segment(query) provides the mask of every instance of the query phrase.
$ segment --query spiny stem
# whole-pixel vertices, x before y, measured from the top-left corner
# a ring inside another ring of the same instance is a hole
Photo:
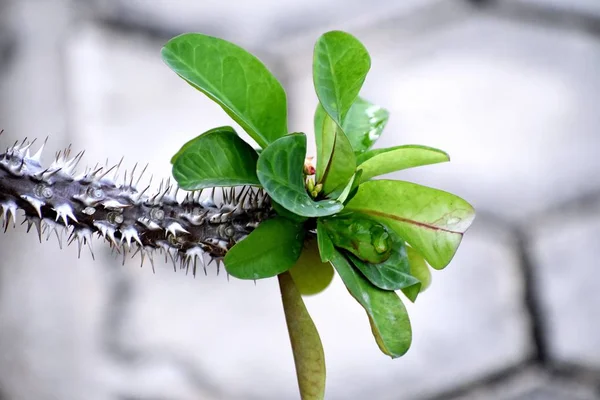
[[[35,225],[40,241],[44,233],[48,238],[54,231],[60,240],[63,230],[67,231],[69,244],[77,241],[79,253],[84,244],[91,248],[91,240],[94,233],[104,238],[117,253],[123,253],[124,258],[132,248],[141,255],[142,265],[147,255],[151,261],[155,249],[159,249],[176,264],[188,271],[191,266],[195,275],[198,259],[203,262],[202,254],[206,253],[219,265],[226,252],[237,242],[245,237],[262,221],[273,216],[269,198],[262,190],[248,187],[223,189],[223,201],[217,206],[214,187],[209,196],[201,199],[200,192],[188,192],[181,202],[177,198],[179,187],[168,180],[161,182],[158,191],[152,195],[147,195],[150,185],[138,191],[137,187],[147,165],[135,180],[135,167],[129,175],[125,172],[122,184],[116,183],[122,159],[117,165],[89,168],[79,175],[75,174],[75,169],[83,155],[82,151],[70,159],[71,147],[56,155],[54,162],[47,169],[41,166],[41,149],[32,156],[29,151],[33,143],[26,140],[17,142],[0,155],[0,218],[4,220],[3,230],[15,223],[18,209],[23,210],[28,232]],[[116,174],[112,178],[108,177],[112,171]]]

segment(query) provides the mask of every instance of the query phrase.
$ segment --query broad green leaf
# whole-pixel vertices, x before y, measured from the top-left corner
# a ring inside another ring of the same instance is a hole
[[[369,150],[358,157],[359,169],[363,171],[361,181],[365,182],[373,177],[404,169],[443,162],[450,161],[448,154],[440,150],[424,146],[412,145],[407,145],[381,149]]]
[[[335,214],[343,209],[343,205],[335,200],[327,200],[315,201],[306,193],[303,171],[306,149],[306,138],[304,134],[297,133],[282,137],[270,145],[260,154],[257,165],[257,174],[260,182],[272,199],[291,212],[304,217],[317,217]]]
[[[393,241],[391,236],[386,227],[373,219],[368,218],[361,214],[351,214],[347,215],[324,219],[321,221],[335,247],[341,248],[353,254],[368,263],[377,264],[381,263],[390,258],[393,248]]]
[[[334,274],[333,268],[330,263],[321,261],[318,248],[317,239],[313,237],[305,239],[305,244],[299,259],[289,271],[298,289],[302,295],[312,295],[317,294],[326,289],[331,282]]]
[[[210,130],[185,144],[181,149],[172,159],[173,166],[172,173],[181,188],[188,190],[195,190],[208,187],[223,186],[260,185],[256,172],[256,166],[258,155],[253,148],[241,139],[231,127],[224,126]]]
[[[292,348],[298,383],[300,391],[300,395],[303,400],[324,400],[326,374],[325,358],[321,340],[315,325],[292,278],[289,273],[283,273],[278,276],[284,311]]]
[[[345,117],[356,98],[370,68],[370,57],[366,49],[360,41],[348,33],[337,31],[330,31],[320,37],[315,45],[313,63],[313,77],[315,89],[320,102],[331,118],[341,127]]]
[[[302,250],[304,235],[304,231],[302,225],[281,217],[276,217],[263,222],[245,238],[232,247],[227,253],[224,259],[225,266],[229,274],[240,279],[259,279],[271,277],[286,271],[294,265],[298,259]]]
[[[222,39],[195,33],[188,33],[173,38],[164,46],[161,53],[163,61],[178,75],[220,105],[228,115],[234,119],[261,147],[265,147],[272,142],[287,133],[287,114],[286,95],[281,85],[260,60],[240,47]]]
[[[356,154],[360,154],[371,148],[380,136],[388,121],[389,117],[389,111],[362,98],[358,97],[352,105],[343,123],[342,128],[349,140]]]
[[[323,183],[323,190],[326,195],[338,189],[343,190],[355,172],[356,168],[356,164],[354,152],[346,136],[336,123],[326,114],[323,119],[323,129],[321,133],[321,151],[319,153],[321,159],[328,159],[327,163],[323,168],[323,163],[317,159],[317,182]],[[330,143],[334,143],[330,156],[327,158]]]
[[[390,232],[390,236],[392,240],[392,251],[390,257],[386,260],[378,264],[374,264],[366,262],[357,257],[352,254],[348,254],[350,260],[373,285],[385,290],[397,290],[406,288],[417,285],[417,292],[421,284],[418,279],[411,275],[410,270],[409,261],[405,244],[394,232]]]
[[[331,261],[350,293],[366,311],[370,322],[372,331],[378,345],[382,352],[394,358],[402,356],[409,349],[412,338],[411,327],[407,312],[401,300],[395,292],[382,290],[374,286],[355,269],[350,264],[342,254],[334,249]]]
[[[406,247],[410,270],[410,274],[419,280],[420,284],[413,287],[403,289],[404,294],[412,301],[414,302],[418,294],[426,290],[430,284],[431,280],[431,272],[424,258],[415,250],[409,246]]]
[[[346,210],[365,214],[380,221],[388,227],[396,231],[396,233],[423,256],[431,266],[437,269],[442,269],[451,261],[460,243],[463,234],[471,224],[475,216],[474,210],[471,205],[459,197],[443,191],[403,181],[383,180],[374,180],[361,184],[356,195],[346,206]]]
[[[332,242],[328,235],[326,230],[321,219],[317,219],[317,235],[318,245],[321,261],[326,262],[331,261],[332,257],[333,257],[334,247]]]

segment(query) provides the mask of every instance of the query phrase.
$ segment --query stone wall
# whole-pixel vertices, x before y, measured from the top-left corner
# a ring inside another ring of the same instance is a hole
[[[148,162],[155,177],[169,176],[169,158],[186,140],[208,129],[233,122],[216,106],[176,77],[160,60],[159,50],[168,38],[185,31],[200,31],[235,41],[259,55],[283,83],[288,93],[291,131],[311,131],[315,102],[311,74],[312,44],[327,29],[345,29],[359,36],[372,54],[373,66],[364,88],[364,96],[389,109],[392,117],[379,146],[416,142],[448,150],[453,162],[396,173],[394,178],[412,180],[457,193],[474,204],[479,216],[449,268],[434,274],[432,287],[409,310],[414,331],[413,347],[405,357],[392,361],[381,354],[373,341],[363,311],[351,299],[338,279],[326,293],[306,300],[324,341],[328,370],[327,399],[533,399],[600,399],[600,179],[600,2],[593,0],[452,1],[448,0],[330,0],[230,1],[156,0],[0,0],[0,122],[2,146],[26,137],[42,139],[50,135],[48,156],[69,144],[86,151],[85,161],[91,164],[124,158],[127,166]],[[298,397],[291,353],[275,281],[246,282],[227,279],[212,269],[195,279],[159,261],[155,273],[136,259],[122,263],[99,240],[94,243],[96,260],[69,247],[60,250],[54,237],[40,244],[21,227],[0,236],[0,400],[89,400],[294,399]]]

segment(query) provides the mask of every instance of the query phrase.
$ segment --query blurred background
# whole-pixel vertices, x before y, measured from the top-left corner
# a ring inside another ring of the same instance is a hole
[[[311,76],[312,46],[320,34],[331,29],[348,30],[364,42],[372,55],[372,68],[361,95],[389,109],[392,116],[378,147],[402,144],[424,144],[449,151],[453,162],[398,173],[393,176],[455,192],[473,203],[479,215],[449,268],[434,273],[432,285],[409,310],[413,327],[413,347],[405,357],[392,361],[378,351],[364,313],[336,278],[328,291],[305,300],[322,335],[328,370],[327,399],[430,399],[583,400],[600,398],[600,0],[276,0],[0,0],[0,128],[4,128],[2,147],[22,138],[50,139],[45,161],[51,162],[53,152],[73,142],[74,150],[86,149],[85,163],[125,160],[126,165],[149,162],[155,177],[170,176],[169,159],[185,141],[217,125],[233,124],[224,112],[162,65],[159,48],[171,37],[188,30],[211,34],[236,42],[259,56],[284,85],[288,94],[290,130],[312,133],[312,116],[316,103]],[[215,268],[195,279],[165,263],[139,268],[139,258],[123,265],[99,239],[94,242],[96,262],[85,252],[78,260],[76,248],[59,249],[54,238],[41,244],[21,227],[0,237],[0,400],[85,400],[298,399],[293,363],[276,281],[243,282],[216,275]]]

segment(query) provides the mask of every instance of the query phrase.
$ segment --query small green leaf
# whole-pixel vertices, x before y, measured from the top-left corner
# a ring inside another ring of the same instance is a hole
[[[408,257],[406,247],[403,241],[398,235],[391,231],[390,236],[392,244],[392,251],[390,257],[382,263],[374,264],[366,262],[357,257],[352,254],[348,254],[350,260],[372,284],[384,290],[397,290],[407,288],[418,284],[417,291],[421,284],[418,279],[411,275]]]
[[[357,97],[366,76],[370,68],[370,57],[366,49],[360,41],[348,33],[337,31],[330,31],[320,37],[315,45],[313,63],[313,77],[315,89],[320,102],[326,111],[341,128],[345,116]]]
[[[173,175],[180,187],[186,190],[195,190],[208,187],[223,186],[260,185],[256,172],[256,166],[258,155],[253,148],[241,139],[231,127],[226,126],[213,129],[186,143],[172,159],[173,167]]]
[[[370,102],[360,97],[358,97],[352,105],[343,123],[342,128],[349,140],[356,154],[360,154],[371,148],[381,135],[389,119],[389,112],[385,109]]]
[[[346,202],[349,198],[350,194],[358,188],[361,179],[362,171],[363,170],[359,170],[355,173],[354,173],[347,185],[343,188],[340,188],[329,194],[329,198],[333,198],[342,203]]]
[[[407,253],[410,269],[410,274],[420,281],[418,284],[402,289],[402,292],[413,302],[415,302],[418,294],[424,291],[429,285],[431,281],[431,272],[426,262],[422,256],[411,247],[407,246]]]
[[[240,279],[259,279],[271,277],[286,271],[293,266],[298,259],[302,250],[304,231],[302,225],[281,217],[276,217],[263,222],[245,238],[232,247],[227,253],[224,259],[225,266],[229,274]]]
[[[323,224],[322,219],[317,219],[317,235],[318,245],[321,261],[326,262],[331,261],[333,254],[334,250],[334,246]]]
[[[451,261],[460,243],[463,234],[471,224],[475,216],[474,210],[471,205],[459,197],[443,191],[403,181],[383,180],[373,180],[361,184],[356,195],[346,206],[347,210],[365,214],[379,221],[396,232],[403,239],[423,256],[431,266],[437,269],[442,269]]]
[[[393,242],[389,231],[380,223],[372,219],[360,214],[351,214],[347,215],[324,219],[321,221],[335,247],[342,248],[368,263],[376,264],[381,263],[388,259],[392,253],[393,247]]]
[[[222,39],[195,33],[188,33],[173,38],[163,48],[161,54],[164,62],[176,73],[194,87],[219,104],[229,116],[233,118],[261,147],[265,147],[272,142],[287,133],[287,114],[286,95],[281,85],[260,60],[240,47]]]
[[[343,205],[334,200],[313,201],[306,191],[305,187],[303,171],[306,149],[306,135],[297,133],[282,137],[270,145],[260,154],[257,165],[257,174],[260,182],[272,199],[291,212],[304,217],[317,217],[335,214],[343,209]]]
[[[356,164],[354,152],[348,139],[339,127],[325,112],[320,103],[315,114],[315,119],[322,123],[322,128],[316,131],[315,135],[318,155],[317,159],[316,180],[324,185],[323,190],[327,194],[337,191],[342,191],[355,172]],[[329,197],[339,197],[337,195]]]
[[[374,286],[357,271],[350,264],[342,254],[334,249],[331,261],[350,293],[366,311],[370,322],[372,331],[378,345],[382,352],[394,358],[400,357],[408,351],[412,338],[411,327],[407,312],[401,300],[395,292],[382,290]]]
[[[359,169],[363,171],[361,180],[364,182],[376,176],[404,169],[443,162],[450,161],[448,154],[440,150],[424,146],[412,145],[407,145],[381,149],[369,150],[358,157]]]
[[[298,383],[300,391],[300,395],[303,400],[324,400],[326,374],[325,358],[321,340],[315,325],[292,278],[289,273],[283,273],[278,276],[284,311],[292,348]]]
[[[334,274],[333,268],[330,263],[321,261],[319,254],[319,250],[316,238],[312,237],[305,240],[305,244],[299,259],[289,271],[298,289],[302,295],[312,295],[317,294],[326,289],[331,282]]]
[[[330,163],[334,148],[336,124],[332,123],[330,118],[324,118],[329,117],[319,102],[316,109],[314,119],[314,124],[315,140],[317,152],[315,178],[317,182],[322,182],[327,167]]]

